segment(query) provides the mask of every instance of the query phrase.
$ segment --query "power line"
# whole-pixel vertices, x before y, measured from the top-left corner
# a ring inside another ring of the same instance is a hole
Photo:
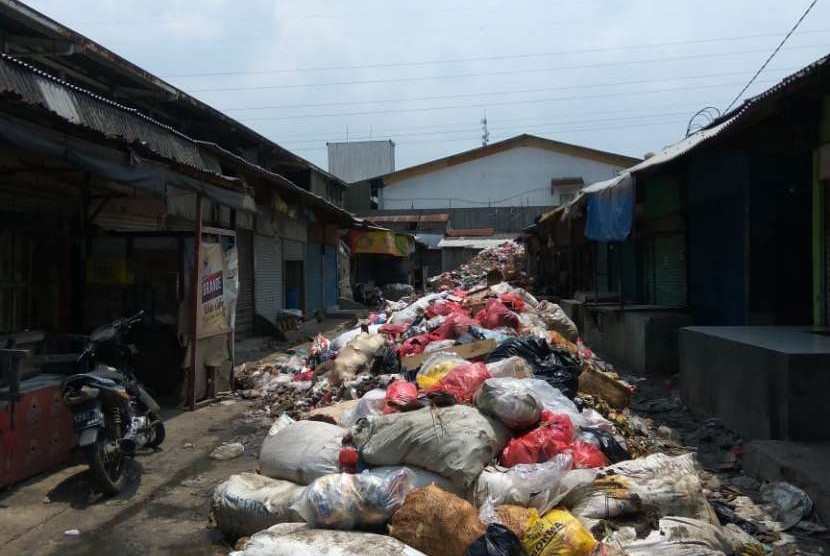
[[[594,48],[508,55],[500,55],[465,58],[414,61],[336,66],[324,66],[301,68],[280,68],[265,70],[235,71],[227,71],[161,75],[162,78],[183,78],[246,75],[259,75],[361,69],[373,69],[395,67],[407,67],[443,64],[520,59],[554,56],[603,52],[660,47],[735,41],[761,38],[778,37],[777,33],[701,39],[632,45],[616,47]],[[809,30],[802,33],[827,33],[830,29]]]
[[[637,120],[683,116],[689,112],[677,112],[654,114],[644,114],[613,118],[585,119],[540,122],[533,124],[519,124],[508,126],[489,127],[490,131],[501,132],[513,129],[524,130],[555,125],[621,121],[630,120]],[[373,138],[391,138],[424,136],[474,132],[475,128],[463,128],[461,129],[449,129],[440,131],[389,133],[383,134],[373,133]],[[321,138],[298,140],[288,140],[282,136],[278,143],[284,146],[306,143],[321,143],[331,138]],[[352,140],[368,140],[369,137],[360,136],[349,138]]]
[[[445,122],[441,124],[419,125],[409,125],[404,129],[396,129],[378,132],[374,132],[374,137],[390,137],[411,132],[413,129],[422,130],[430,130],[449,131],[456,127],[470,125],[470,119],[462,121]],[[318,137],[322,134],[327,134],[328,139],[316,139],[322,142],[342,133],[342,129],[324,130],[311,133],[295,134],[280,137],[279,144],[287,141]],[[567,116],[589,116],[623,114],[631,114],[634,107],[622,109],[618,108],[611,110],[592,110],[588,112],[577,113],[569,112]],[[682,114],[687,114],[690,109],[697,105],[692,101],[664,104],[658,106],[652,106],[652,110],[665,110],[677,108],[684,108]],[[518,125],[510,127],[524,127],[523,122],[527,122],[529,118],[536,122],[534,117],[523,116],[519,117],[506,118],[498,117],[498,124],[511,123]],[[530,124],[532,126],[537,124]]]
[[[669,124],[670,122],[652,122],[650,123],[629,124],[618,126],[591,127],[585,128],[565,128],[552,130],[548,130],[537,132],[541,135],[550,134],[573,133],[595,131],[600,131],[635,128],[642,127],[651,127]],[[438,139],[426,141],[412,141],[396,143],[398,145],[419,145],[443,143],[465,142],[469,142],[473,145],[479,145],[478,130],[469,132],[471,137],[446,139]],[[321,147],[312,147],[292,149],[290,150],[299,152],[316,151],[322,151],[328,148],[323,146]],[[501,137],[496,141],[508,138],[509,137]]]
[[[520,104],[531,104],[597,98],[603,98],[668,92],[730,87],[740,84],[732,82],[720,84],[704,85],[693,87],[679,87],[639,91],[621,92],[593,95],[584,95],[564,97],[552,97],[539,99],[493,102],[481,104],[471,104],[392,109],[356,112],[342,112],[319,114],[304,114],[285,116],[280,116],[249,118],[239,118],[243,122],[291,120],[302,119],[339,117],[414,112],[426,112],[438,110],[448,110],[462,108],[489,108],[495,106],[506,106]]]
[[[812,1],[793,26],[749,81],[740,91],[727,107],[724,112],[728,112],[732,107],[741,97],[763,71],[797,29],[817,3],[819,0],[812,0]]]
[[[435,100],[449,100],[460,98],[483,97],[497,95],[526,94],[580,88],[598,87],[685,80],[698,79],[713,77],[737,75],[741,74],[731,71],[681,77],[650,80],[635,80],[586,85],[576,85],[516,90],[506,90],[487,92],[465,93],[450,95],[423,97],[410,97],[383,99],[373,99],[357,101],[347,101],[326,103],[283,105],[273,105],[238,108],[223,108],[222,111],[243,111],[275,109],[313,108],[322,107],[347,106],[365,104]],[[794,71],[799,68],[780,68],[772,71]]]
[[[410,82],[501,75],[508,75],[547,72],[571,69],[580,69],[650,63],[658,63],[681,60],[715,58],[748,54],[754,54],[767,51],[764,49],[749,50],[724,53],[695,54],[683,56],[620,61],[594,64],[585,64],[558,66],[519,70],[503,70],[492,72],[482,72],[459,74],[391,78],[364,80],[356,80],[313,83],[227,87],[203,89],[190,89],[190,93],[208,93],[289,89],[368,84]],[[790,48],[791,50],[823,48],[827,45],[805,45]]]

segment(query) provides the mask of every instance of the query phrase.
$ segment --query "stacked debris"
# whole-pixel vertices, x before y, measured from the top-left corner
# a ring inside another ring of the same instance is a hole
[[[513,241],[507,241],[500,245],[484,249],[459,269],[455,271],[446,272],[429,279],[428,285],[437,290],[452,289],[460,287],[468,289],[483,281],[493,284],[506,280],[515,283],[525,283],[528,277],[524,271],[525,261],[525,251],[524,246]]]
[[[279,417],[268,430],[259,459],[259,474],[235,475],[215,490],[213,519],[229,538],[240,538],[238,554],[373,554],[482,555],[761,554],[792,542],[791,529],[821,531],[806,493],[786,483],[762,485],[739,474],[734,466],[739,440],[714,424],[678,432],[652,416],[684,410],[673,398],[646,399],[581,342],[577,327],[557,304],[538,300],[521,286],[523,278],[514,258],[520,247],[510,243],[482,254],[458,273],[441,275],[434,293],[389,302],[367,322],[330,340],[319,335],[309,350],[276,357],[239,373],[245,395],[262,398],[270,415]],[[714,449],[695,453],[687,447],[696,433],[698,446],[712,436]],[[494,269],[515,281],[490,283]],[[695,422],[683,412],[677,423]]]

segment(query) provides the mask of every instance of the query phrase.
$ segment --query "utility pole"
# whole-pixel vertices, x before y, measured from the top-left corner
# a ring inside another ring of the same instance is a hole
[[[482,126],[482,134],[481,138],[482,142],[482,146],[487,146],[489,141],[489,137],[490,135],[487,127],[487,123],[486,110],[484,115],[480,122]]]

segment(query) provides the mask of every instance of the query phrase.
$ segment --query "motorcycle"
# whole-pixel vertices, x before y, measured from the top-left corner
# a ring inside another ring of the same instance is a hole
[[[90,334],[88,344],[77,360],[76,367],[80,372],[65,379],[62,386],[63,398],[73,414],[73,426],[78,435],[78,444],[88,464],[94,480],[100,491],[107,495],[117,495],[127,483],[127,461],[140,449],[158,447],[164,441],[165,429],[159,415],[160,407],[136,379],[132,364],[133,346],[124,343],[124,338],[131,328],[143,318],[143,311],[134,315],[97,328]],[[105,365],[102,361],[114,363],[115,367]]]

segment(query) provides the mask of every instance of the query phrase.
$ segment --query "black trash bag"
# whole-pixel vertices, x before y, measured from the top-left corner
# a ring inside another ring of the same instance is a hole
[[[371,370],[372,374],[397,374],[401,372],[401,365],[398,353],[396,348],[393,344],[388,344],[375,356]]]
[[[488,363],[494,362],[514,356],[518,356],[526,360],[536,372],[542,371],[542,361],[551,353],[551,349],[548,343],[544,339],[534,336],[524,335],[507,339],[500,344],[487,356],[486,361]]]
[[[578,377],[581,372],[581,361],[579,357],[562,348],[551,348],[546,340],[533,336],[525,335],[507,339],[503,342],[492,352],[486,357],[487,364],[514,356],[518,356],[526,360],[533,369],[536,376],[559,390],[571,400],[576,396],[578,387]]]
[[[541,368],[535,370],[535,375],[560,391],[570,399],[576,398],[578,387],[578,378],[582,371],[581,362],[579,357],[562,348],[552,348],[550,354],[545,357],[541,363]]]
[[[484,534],[470,544],[466,551],[466,556],[521,556],[525,553],[522,548],[520,540],[512,531],[500,524],[490,524]]]
[[[631,459],[630,453],[607,431],[597,428],[582,428],[582,433],[591,437],[591,443],[596,444],[612,464]]]

